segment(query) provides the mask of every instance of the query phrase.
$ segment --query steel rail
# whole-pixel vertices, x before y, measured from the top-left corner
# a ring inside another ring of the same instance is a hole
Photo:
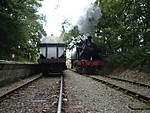
[[[57,110],[57,113],[61,113],[62,104],[62,100],[63,90],[63,74],[61,77],[60,89],[59,98]]]
[[[150,105],[150,97],[148,97],[144,95],[137,93],[128,89],[123,88],[117,85],[111,83],[104,80],[102,80],[99,78],[100,79],[86,75],[82,75],[84,76],[92,79],[96,81],[101,82],[101,83],[106,85],[117,90],[121,91],[126,94],[133,97],[134,98],[135,98],[149,105]],[[150,110],[150,108],[135,108],[131,106],[129,106],[130,109],[137,110]],[[68,69],[75,72],[76,73],[78,73],[74,71],[74,70]],[[140,85],[143,86],[145,87],[145,83],[144,85]],[[123,80],[121,81],[125,81],[127,80]],[[129,82],[131,83],[130,80]],[[139,83],[134,83],[137,84]]]
[[[105,76],[100,76],[102,77],[106,77],[107,78],[116,80],[126,82],[137,85],[145,87],[150,88],[150,85],[148,84],[143,83],[141,82],[137,82],[129,80],[119,78],[115,77]],[[71,69],[68,70],[70,70],[77,73],[75,70]]]
[[[129,80],[119,78],[106,76],[102,76],[102,77],[106,77],[107,78],[116,80],[121,81],[127,82],[130,83],[141,86],[145,87],[150,88],[150,85],[149,84],[145,84],[140,82],[136,82]]]
[[[106,81],[104,80],[99,79],[94,77],[89,76],[85,76],[88,77],[92,79],[102,83],[112,88],[114,88],[118,90],[122,91],[127,94],[135,98],[137,98],[137,99],[142,101],[146,103],[150,103],[150,97],[148,97],[144,95],[137,93],[128,89],[123,88],[117,85],[115,85],[109,82],[108,83],[106,79]]]
[[[42,76],[42,73],[39,74],[34,78],[20,85],[15,87],[16,88],[11,89],[4,93],[0,95],[0,101],[2,101],[4,97],[5,97],[10,94],[11,94],[15,91],[25,86],[34,81],[38,79]]]

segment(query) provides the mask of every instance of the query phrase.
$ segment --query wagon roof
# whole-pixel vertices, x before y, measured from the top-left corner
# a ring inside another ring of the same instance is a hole
[[[66,47],[66,44],[62,43],[43,43],[39,44],[39,47]]]

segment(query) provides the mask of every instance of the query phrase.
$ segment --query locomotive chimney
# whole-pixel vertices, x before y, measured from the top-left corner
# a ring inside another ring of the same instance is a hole
[[[90,43],[92,39],[92,36],[87,36],[87,37],[89,41]]]

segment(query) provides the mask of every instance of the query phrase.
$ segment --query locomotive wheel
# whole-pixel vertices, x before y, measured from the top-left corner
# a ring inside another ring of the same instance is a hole
[[[79,69],[79,73],[82,74],[86,74],[87,69],[84,67],[82,67]]]
[[[87,69],[84,67],[83,67],[81,72],[83,73],[81,74],[86,74],[87,73]]]
[[[82,68],[77,66],[75,66],[75,69],[77,73],[82,74]]]
[[[77,73],[83,74],[81,72],[81,70],[78,66],[76,69]]]
[[[96,70],[96,68],[92,67],[83,67],[75,66],[75,69],[77,73],[82,74],[89,74],[93,75],[98,74]]]

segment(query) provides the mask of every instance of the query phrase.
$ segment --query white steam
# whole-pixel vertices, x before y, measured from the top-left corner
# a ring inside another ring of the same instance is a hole
[[[82,16],[80,17],[78,23],[77,22],[80,33],[84,33],[85,34],[89,33],[89,34],[93,32],[95,28],[95,27],[98,23],[98,21],[100,18],[102,14],[101,15],[101,10],[100,9],[97,5],[93,4],[89,5],[85,11],[86,13]]]

